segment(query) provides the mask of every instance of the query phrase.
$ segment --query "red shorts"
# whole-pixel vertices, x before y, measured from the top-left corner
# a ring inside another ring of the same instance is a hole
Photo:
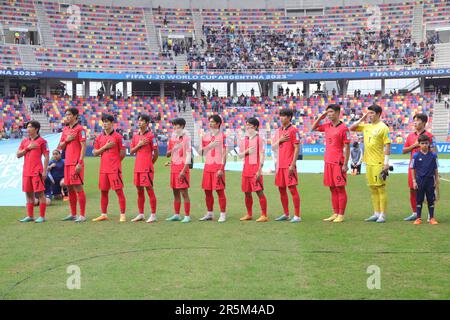
[[[414,189],[412,176],[412,172],[410,168],[408,170],[408,185],[410,189]]]
[[[261,175],[259,179],[260,180],[256,180],[256,175],[251,177],[243,176],[242,177],[242,183],[241,188],[242,186],[242,192],[248,193],[251,192],[255,192],[259,191],[264,190],[264,185],[263,176]]]
[[[221,177],[220,178],[217,176],[217,172],[208,172],[204,171],[203,174],[202,185],[202,189],[207,190],[224,190],[226,182],[225,181],[225,174]]]
[[[154,172],[135,172],[134,175],[134,185],[137,187],[146,187],[153,188],[154,180]]]
[[[170,187],[173,189],[188,189],[190,186],[190,175],[189,171],[186,171],[185,177],[182,179],[180,179],[180,174],[179,172],[171,173],[170,182]]]
[[[342,173],[342,166],[338,164],[325,163],[324,170],[324,178],[323,182],[325,186],[332,187],[341,187],[346,186],[347,182],[347,173]]]
[[[64,183],[66,186],[77,185],[83,185],[84,183],[84,165],[82,165],[82,169],[78,175],[76,172],[76,165],[66,165],[64,168]]]
[[[101,191],[116,190],[123,189],[124,186],[121,172],[116,172],[118,173],[100,173],[99,180],[99,188]]]
[[[45,190],[45,186],[44,181],[41,175],[37,176],[23,176],[22,179],[22,188],[23,192],[28,193],[35,193],[44,192]]]
[[[284,187],[297,186],[298,184],[298,177],[297,171],[296,167],[293,174],[288,173],[290,172],[288,168],[279,168],[276,173],[275,180],[275,185],[279,187]]]

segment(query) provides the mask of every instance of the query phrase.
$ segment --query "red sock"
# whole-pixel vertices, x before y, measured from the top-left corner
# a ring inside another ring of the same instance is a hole
[[[300,215],[300,197],[296,186],[291,186],[290,188],[289,186],[290,193],[291,193],[294,206],[294,212],[295,216],[299,217]]]
[[[107,211],[109,199],[109,191],[101,191],[101,208],[102,214],[107,214]]]
[[[344,215],[346,207],[347,201],[347,195],[345,187],[340,187],[336,188],[338,193],[338,197],[339,209],[338,214],[343,215]]]
[[[75,190],[71,190],[70,192],[69,190],[69,202],[72,216],[76,216],[77,206],[77,194]]]
[[[213,194],[211,190],[205,190],[205,199],[206,205],[208,212],[212,212],[214,207],[214,199]]]
[[[34,216],[34,204],[32,203],[28,203],[26,204],[27,212],[28,217],[33,218]]]
[[[174,206],[175,214],[180,214],[181,202],[179,202],[174,200]]]
[[[137,189],[138,195],[138,201],[137,199],[138,204],[138,208],[139,214],[144,214],[145,196],[145,194],[144,189]]]
[[[336,187],[330,187],[331,195],[332,205],[334,215],[339,213],[339,195]]]
[[[412,190],[414,189],[410,190],[410,202],[412,210],[412,212],[416,212],[417,210],[416,194],[416,190]]]
[[[287,192],[285,187],[279,187],[280,197],[283,208],[283,213],[287,216],[289,216],[289,205]]]
[[[78,200],[80,207],[80,215],[84,217],[85,216],[86,200],[86,196],[84,190],[77,192]]]
[[[259,200],[262,213],[262,216],[267,216],[267,200],[265,195],[263,194],[259,196]]]
[[[249,194],[245,194],[245,203],[247,210],[247,214],[248,216],[252,216],[252,212],[253,200],[251,193]]]
[[[46,205],[47,206],[45,202],[44,203],[40,203],[39,207],[40,217],[45,218],[46,209]]]
[[[156,213],[157,205],[157,199],[153,189],[147,189],[147,193],[149,197],[150,201],[151,213]]]
[[[190,202],[186,202],[185,200],[184,204],[185,216],[189,216],[190,214]]]
[[[126,201],[125,196],[123,190],[124,189],[122,189],[115,190],[119,200],[119,203],[121,214],[125,214],[126,210]]]
[[[226,211],[226,207],[227,201],[225,193],[225,190],[217,190],[217,191],[221,213],[225,213]]]

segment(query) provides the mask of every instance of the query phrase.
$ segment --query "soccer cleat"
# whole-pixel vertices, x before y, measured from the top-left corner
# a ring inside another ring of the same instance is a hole
[[[36,219],[35,222],[36,223],[42,223],[46,222],[46,219],[42,217],[40,217]]]
[[[417,219],[417,214],[411,214],[411,215],[405,218],[404,217],[404,221],[413,221]]]
[[[105,221],[109,220],[110,219],[106,216],[102,215],[98,217],[93,219],[92,221],[94,222]]]
[[[185,216],[183,220],[182,219],[181,223],[187,223],[191,222],[191,217],[189,216]]]
[[[435,218],[432,218],[429,220],[429,224],[434,225],[435,225],[439,224]]]
[[[375,215],[370,216],[369,218],[365,219],[365,221],[370,222],[374,222],[378,220],[378,217]]]
[[[199,219],[199,221],[209,221],[213,220],[213,215],[211,214],[206,214],[206,215]]]
[[[220,223],[226,222],[226,215],[225,214],[221,214],[218,220],[219,224]]]
[[[322,220],[326,222],[331,222],[335,220],[338,216],[337,214],[334,214],[328,218],[324,219]]]
[[[290,221],[292,223],[297,223],[302,221],[301,218],[302,217],[297,216],[293,216]]]
[[[175,214],[170,217],[165,220],[167,221],[181,221],[181,217],[179,215]]]
[[[287,221],[289,220],[289,216],[288,215],[284,215],[284,214],[275,219],[275,221]]]
[[[257,222],[268,222],[269,220],[267,216],[263,216],[263,215],[259,217],[256,221]]]
[[[418,225],[422,224],[422,219],[421,218],[417,218],[413,223],[414,225]]]
[[[245,216],[240,218],[240,221],[248,221],[252,220],[252,216],[248,215]]]
[[[79,216],[75,221],[75,223],[82,223],[87,221],[86,217],[84,216]]]
[[[376,221],[374,221],[378,223],[382,223],[386,222],[385,217],[381,215],[380,215]]]
[[[122,222],[120,223],[125,222],[126,222],[126,215],[124,214],[120,214],[120,217],[119,222]]]
[[[157,220],[156,216],[152,216],[151,214],[150,218],[145,222],[148,223],[153,223],[157,221]]]
[[[28,216],[24,218],[19,220],[19,221],[24,223],[29,222],[33,222],[34,220],[34,218],[30,217],[28,217]]]
[[[135,222],[144,221],[145,219],[145,218],[143,214],[138,214],[138,215],[130,221]]]
[[[339,215],[336,217],[337,218],[333,220],[333,223],[340,223],[344,221],[344,217],[343,215]]]
[[[66,216],[66,217],[61,220],[63,221],[74,221],[76,220],[76,216],[70,215]]]

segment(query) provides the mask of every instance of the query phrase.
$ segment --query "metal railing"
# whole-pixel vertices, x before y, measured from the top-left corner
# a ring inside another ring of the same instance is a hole
[[[367,71],[372,72],[395,71],[420,70],[427,70],[431,68],[450,68],[450,65],[432,63],[434,64],[418,65],[400,65],[378,66],[354,67],[322,68],[307,68],[301,69],[281,68],[247,69],[191,69],[186,73],[180,70],[176,74],[181,75],[189,74],[192,75],[228,75],[233,74],[237,75],[242,74],[257,74],[266,73],[273,74],[296,73],[328,73],[351,72],[358,72]],[[68,72],[95,72],[99,73],[103,72],[120,73],[156,74],[175,74],[174,72],[173,67],[157,70],[153,70],[144,66],[140,66],[136,68],[130,68],[127,66],[120,66],[118,65],[113,68],[91,68],[81,67],[61,68],[57,67],[53,68],[44,68],[39,65],[35,65],[41,71]],[[23,68],[18,68],[14,66],[0,66],[0,70],[4,69],[13,70],[23,70]]]

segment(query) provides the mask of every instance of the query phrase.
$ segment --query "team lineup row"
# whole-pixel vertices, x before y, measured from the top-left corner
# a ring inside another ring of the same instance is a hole
[[[364,136],[364,161],[366,165],[366,176],[372,199],[373,213],[366,221],[385,222],[387,203],[386,183],[389,170],[390,145],[389,128],[381,120],[382,108],[373,104],[360,120],[347,127],[340,119],[341,106],[332,104],[314,122],[312,129],[324,133],[326,143],[324,161],[324,185],[330,189],[332,202],[333,215],[323,220],[336,223],[343,222],[347,203],[346,187],[349,156],[350,131],[361,131]],[[421,225],[422,206],[426,195],[428,206],[430,224],[438,224],[434,216],[435,189],[439,182],[437,159],[434,149],[434,137],[424,129],[429,118],[424,114],[415,114],[414,119],[415,131],[408,136],[403,152],[411,155],[408,176],[412,214],[405,219]],[[290,109],[283,109],[278,113],[282,125],[272,139],[272,148],[276,165],[275,184],[278,188],[284,213],[276,221],[289,221],[295,223],[301,221],[300,196],[297,189],[298,179],[296,164],[300,146],[300,133],[291,123],[294,112]],[[45,222],[46,203],[44,194],[49,158],[48,143],[39,135],[40,123],[32,120],[26,126],[28,135],[22,142],[17,153],[18,158],[24,157],[23,174],[23,190],[27,199],[27,216],[19,221],[40,223]],[[62,220],[80,222],[86,221],[86,196],[84,190],[84,158],[86,150],[86,133],[78,121],[78,109],[70,108],[65,111],[65,126],[58,147],[65,154],[64,171],[64,183],[67,187],[71,214]],[[120,210],[120,222],[126,222],[126,200],[124,195],[121,162],[126,157],[122,136],[114,130],[114,116],[106,114],[102,117],[103,132],[95,138],[93,156],[100,156],[99,187],[101,194],[101,215],[92,220],[96,222],[108,220],[109,190],[114,190],[118,197]],[[202,181],[207,211],[200,221],[214,220],[214,200],[213,191],[217,193],[220,210],[219,222],[226,222],[226,182],[225,167],[227,156],[226,136],[221,130],[222,120],[219,115],[210,115],[209,120],[209,131],[202,137],[199,151],[206,157]],[[264,192],[264,181],[262,173],[265,157],[265,144],[259,133],[259,120],[253,117],[246,119],[245,136],[239,141],[239,157],[244,160],[241,189],[245,196],[246,215],[239,220],[246,221],[253,220],[253,192],[258,195],[262,215],[255,221],[267,223],[267,202]],[[191,221],[189,191],[190,185],[191,139],[185,128],[186,122],[182,117],[172,120],[173,134],[168,143],[167,156],[170,160],[170,184],[174,197],[174,214],[165,220],[186,223]],[[138,196],[137,200],[139,213],[132,221],[144,221],[145,192],[149,196],[151,213],[147,223],[155,223],[157,201],[153,187],[154,175],[154,164],[159,157],[156,139],[149,130],[150,116],[140,115],[138,119],[139,131],[133,136],[130,153],[135,156],[134,181]],[[35,193],[39,199],[39,218],[34,219],[34,203]],[[288,189],[294,206],[294,215],[290,219]],[[180,215],[182,199],[184,206],[184,219]],[[77,218],[77,205],[79,204],[80,214]]]

